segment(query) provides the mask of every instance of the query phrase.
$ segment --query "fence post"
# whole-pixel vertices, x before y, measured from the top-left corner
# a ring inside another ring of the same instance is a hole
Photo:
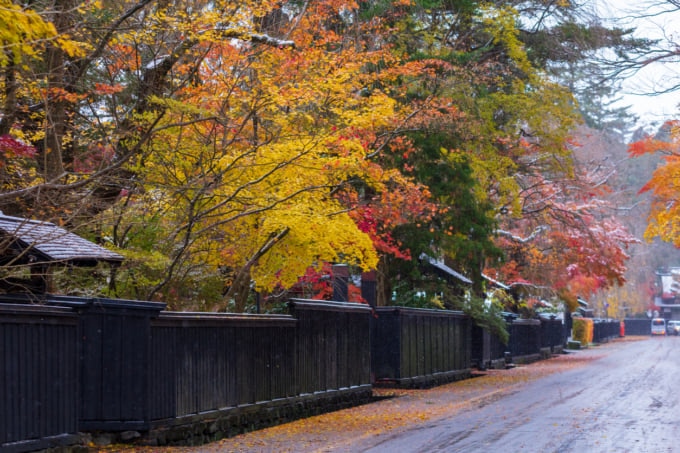
[[[349,267],[344,264],[332,265],[333,279],[333,301],[348,302],[349,300],[348,286],[349,280]]]
[[[472,321],[461,312],[400,307],[391,307],[377,307],[371,325],[371,344],[372,380],[377,383],[405,386],[426,386],[460,379],[469,376],[472,360]]]
[[[371,271],[362,273],[361,280],[361,296],[371,307],[376,307],[377,303],[377,278],[376,271]]]
[[[150,319],[157,316],[166,307],[163,303],[93,298],[53,297],[48,300],[49,305],[70,306],[79,312],[78,335],[79,339],[80,409],[79,430],[84,431],[102,430],[107,431],[144,430],[149,429],[149,389]]]
[[[17,452],[45,450],[78,443],[78,416],[77,318],[71,309],[31,305],[9,304],[2,301],[0,305],[0,402],[0,451]]]
[[[370,326],[371,308],[364,304],[294,299],[290,302],[291,315],[298,320],[297,357],[298,361],[296,375],[299,386],[299,393],[304,394],[353,387],[371,387]]]

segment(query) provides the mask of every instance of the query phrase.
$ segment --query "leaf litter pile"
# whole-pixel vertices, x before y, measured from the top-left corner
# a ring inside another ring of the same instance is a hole
[[[469,408],[485,406],[514,391],[521,385],[549,375],[581,367],[603,356],[594,348],[573,353],[556,355],[551,359],[503,370],[490,370],[475,374],[475,377],[428,389],[396,389],[374,388],[374,395],[378,401],[373,403],[319,415],[225,439],[197,447],[129,447],[113,446],[98,450],[102,452],[261,452],[310,452],[351,451],[351,445],[363,439],[403,428],[409,428],[441,418],[454,415]],[[615,341],[637,341],[637,337],[626,337]]]

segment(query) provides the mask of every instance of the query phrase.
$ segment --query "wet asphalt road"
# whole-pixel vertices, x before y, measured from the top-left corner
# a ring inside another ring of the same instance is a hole
[[[651,453],[680,451],[680,337],[657,337],[618,345],[601,358],[586,366],[542,378],[491,404],[451,417],[437,420],[416,428],[369,439],[352,447],[352,451],[373,452],[615,452]],[[573,354],[586,354],[591,352],[579,351]]]

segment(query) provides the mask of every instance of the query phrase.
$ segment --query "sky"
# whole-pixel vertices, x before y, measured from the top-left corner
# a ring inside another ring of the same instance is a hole
[[[653,96],[647,94],[652,92],[662,90],[672,84],[680,84],[680,58],[677,62],[664,64],[656,63],[641,70],[627,79],[622,86],[623,105],[631,105],[631,111],[640,117],[640,123],[654,127],[659,125],[668,119],[680,117],[680,91]],[[635,27],[637,36],[658,39],[662,40],[661,46],[665,48],[676,48],[676,43],[680,43],[680,12],[676,7],[672,13],[657,14],[660,10],[660,5],[665,5],[667,9],[672,8],[663,0],[598,0],[600,14],[604,17],[611,17],[615,24],[624,28]]]

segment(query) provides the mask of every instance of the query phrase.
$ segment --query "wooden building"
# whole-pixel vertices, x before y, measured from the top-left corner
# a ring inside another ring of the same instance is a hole
[[[50,291],[50,269],[54,266],[94,266],[102,261],[116,266],[124,260],[122,256],[51,223],[3,215],[0,211],[0,292],[14,292],[40,294]]]

